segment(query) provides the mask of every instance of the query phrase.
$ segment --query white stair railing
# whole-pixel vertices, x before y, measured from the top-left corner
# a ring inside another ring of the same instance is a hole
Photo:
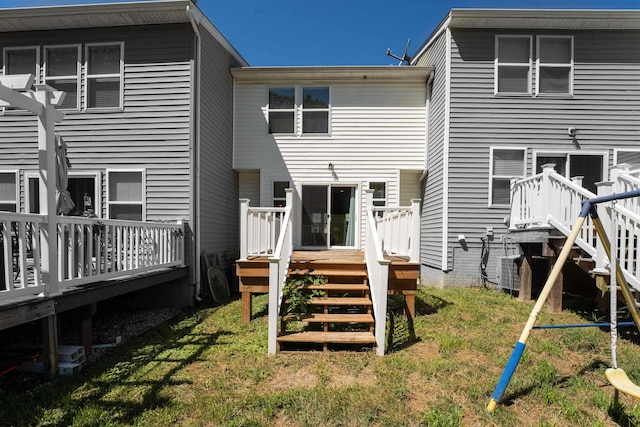
[[[376,350],[378,355],[384,355],[385,346],[387,303],[389,268],[390,261],[386,260],[382,250],[381,239],[378,234],[376,221],[374,217],[373,200],[373,190],[365,190],[366,194],[366,200],[365,259],[367,267],[375,320],[375,328]]]
[[[612,250],[616,251],[616,259],[623,273],[628,284],[640,292],[640,214],[631,211],[621,205],[621,199],[610,205],[607,210],[612,217],[612,221],[617,224],[617,235],[610,236]],[[613,221],[614,215],[616,220]],[[608,269],[611,270],[611,265]]]
[[[269,256],[273,254],[280,235],[284,216],[287,210],[286,208],[254,207],[249,207],[250,199],[240,199],[240,259],[247,259],[248,256]]]
[[[282,219],[282,226],[272,255],[269,259],[269,295],[268,318],[268,355],[274,355],[277,351],[277,341],[280,310],[282,305],[283,294],[283,290],[288,273],[290,263],[293,250],[293,232],[292,221],[293,189],[285,189],[286,195],[286,206],[284,209],[284,216]]]
[[[412,262],[419,262],[420,224],[420,200],[414,198],[410,207],[374,207],[373,213],[375,219],[377,234],[380,239],[382,251],[385,255],[408,256]]]

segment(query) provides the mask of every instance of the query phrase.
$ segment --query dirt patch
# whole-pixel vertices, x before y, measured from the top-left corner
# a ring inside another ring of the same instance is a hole
[[[303,388],[307,389],[315,387],[318,383],[317,375],[313,371],[313,367],[302,366],[295,368],[295,370],[289,367],[282,367],[276,370],[260,389],[263,391],[263,394],[276,393],[285,391],[294,388]]]

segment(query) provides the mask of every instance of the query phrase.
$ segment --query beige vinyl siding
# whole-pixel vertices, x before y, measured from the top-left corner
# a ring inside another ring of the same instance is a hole
[[[445,104],[446,96],[446,31],[439,37],[419,60],[417,65],[428,66],[435,66],[435,70],[431,100],[429,106],[426,176],[422,185],[424,189],[421,220],[421,264],[441,269],[442,261],[442,236],[444,200],[444,178],[443,173],[445,160],[444,155],[446,112]]]
[[[260,200],[261,191],[260,184],[260,173],[259,169],[254,171],[241,171],[238,173],[239,189],[239,198],[245,198],[250,200],[249,204],[252,206],[257,207],[261,205]]]
[[[363,191],[370,181],[385,181],[387,185],[387,201],[389,205],[398,205],[398,169],[422,170],[424,161],[425,115],[425,83],[384,82],[380,81],[363,83],[315,81],[290,82],[304,86],[331,86],[330,135],[278,136],[267,134],[266,96],[269,84],[236,83],[235,103],[236,107],[235,125],[234,168],[238,170],[261,170],[261,206],[271,205],[272,182],[290,179],[296,186],[298,197],[302,184],[321,184],[358,185],[357,199],[361,207],[364,202]],[[334,165],[333,173],[328,167],[329,163]]]
[[[201,249],[216,253],[227,251],[229,259],[237,257],[238,247],[238,223],[239,213],[237,173],[232,169],[233,139],[233,81],[229,67],[241,65],[208,33],[201,31],[202,48],[201,81],[200,95],[201,101],[199,167],[200,180],[198,184],[200,193],[199,205]]]
[[[458,234],[465,234],[470,248],[479,248],[486,227],[494,227],[496,242],[506,230],[503,220],[509,213],[509,208],[488,208],[489,158],[491,146],[527,148],[527,176],[532,174],[533,151],[549,151],[575,154],[601,152],[608,153],[608,161],[612,162],[614,148],[637,147],[638,141],[640,98],[640,34],[629,32],[612,32],[588,31],[573,33],[558,31],[527,31],[521,33],[534,35],[534,54],[535,59],[535,35],[574,35],[574,79],[573,96],[503,97],[494,95],[494,64],[495,30],[470,30],[454,29],[452,57],[450,166],[450,210],[449,243],[455,246]],[[568,127],[576,127],[580,130],[576,145],[567,134]]]
[[[73,171],[103,171],[101,187],[105,190],[106,169],[144,169],[146,178],[146,216],[148,220],[172,220],[178,218],[188,218],[190,201],[189,134],[191,119],[189,108],[191,39],[189,24],[137,27],[101,28],[58,31],[47,31],[3,34],[0,46],[35,45],[43,46],[52,44],[83,43],[82,55],[84,59],[84,44],[98,42],[124,42],[124,108],[105,111],[71,112],[55,128],[65,139]],[[0,164],[14,164],[25,170],[38,169],[36,117],[11,112],[0,119],[3,131],[0,137]],[[103,190],[102,203],[104,217],[107,204]],[[84,76],[86,72],[83,62],[82,72],[84,92]]]
[[[400,184],[399,206],[411,206],[411,199],[418,199],[420,196],[419,180],[423,171],[413,171],[401,170],[399,173]]]

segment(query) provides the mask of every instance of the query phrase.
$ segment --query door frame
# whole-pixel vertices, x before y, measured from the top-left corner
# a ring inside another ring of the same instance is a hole
[[[68,178],[85,178],[94,179],[94,185],[95,199],[94,201],[95,213],[98,218],[102,218],[102,195],[101,188],[102,184],[100,171],[70,171],[68,173]],[[25,211],[28,214],[31,208],[30,203],[30,190],[29,179],[39,179],[39,171],[25,171],[24,173]]]
[[[566,163],[565,170],[567,171],[567,175],[571,175],[569,158],[573,155],[578,156],[600,156],[602,159],[602,180],[608,180],[609,176],[608,166],[609,164],[609,150],[578,150],[574,151],[560,150],[551,150],[537,149],[533,151],[531,170],[531,176],[535,175],[538,156],[566,156]],[[565,176],[570,179],[572,176]]]
[[[300,202],[296,210],[296,218],[295,225],[297,232],[296,242],[295,246],[302,249],[314,250],[343,249],[359,249],[361,244],[360,240],[362,223],[361,218],[361,183],[355,182],[328,182],[307,181],[295,183],[296,192],[300,195]],[[328,223],[329,231],[327,234],[328,242],[326,246],[302,246],[302,225],[303,209],[302,192],[303,186],[323,186],[327,187],[327,210],[331,210],[331,187],[349,187],[354,188],[355,194],[355,213],[354,246],[334,246],[330,245],[330,222]]]

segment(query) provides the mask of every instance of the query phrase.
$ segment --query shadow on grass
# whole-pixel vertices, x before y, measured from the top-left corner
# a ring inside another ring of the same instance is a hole
[[[566,376],[559,378],[555,378],[549,383],[555,387],[561,387],[572,378],[576,376],[580,376],[585,374],[588,372],[597,371],[609,366],[608,363],[599,358],[596,358],[590,363],[582,368],[581,370],[570,376]],[[530,394],[533,390],[541,388],[545,383],[539,382],[541,383],[532,384],[526,387],[521,388],[505,395],[502,400],[502,405],[507,406],[511,405],[519,398]]]
[[[415,335],[414,320],[409,318],[405,315],[405,304],[403,295],[389,295],[387,316],[388,322],[387,351],[391,353],[408,347],[421,340]],[[416,316],[422,316],[434,314],[439,310],[451,304],[441,298],[430,295],[423,295],[418,293],[415,298],[415,312]]]
[[[199,360],[207,349],[216,344],[220,337],[234,333],[222,330],[212,334],[198,333],[198,316],[189,315],[155,329],[106,355],[95,365],[73,377],[61,379],[54,383],[45,385],[25,396],[0,396],[0,416],[3,425],[26,425],[37,424],[48,417],[47,413],[57,409],[58,413],[52,425],[65,426],[77,423],[101,423],[95,418],[101,418],[115,424],[133,424],[138,416],[147,411],[172,405],[166,387],[187,384],[191,381],[175,379],[176,374],[189,365]],[[78,416],[88,418],[77,421]],[[3,402],[7,398],[11,402]]]

